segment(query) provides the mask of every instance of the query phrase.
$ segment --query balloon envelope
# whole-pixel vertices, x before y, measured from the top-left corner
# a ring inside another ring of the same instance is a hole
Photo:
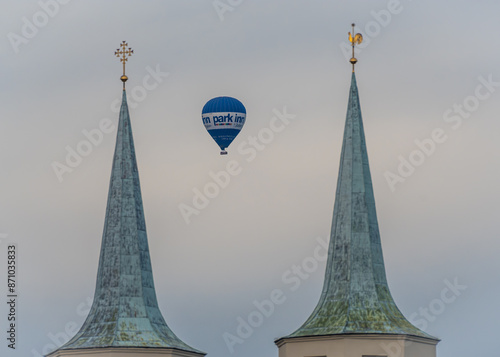
[[[225,150],[231,143],[241,130],[245,122],[246,116],[246,110],[243,104],[238,100],[231,97],[224,96],[214,98],[208,101],[202,109],[202,120],[205,127],[214,140],[222,150],[221,154],[227,154]]]

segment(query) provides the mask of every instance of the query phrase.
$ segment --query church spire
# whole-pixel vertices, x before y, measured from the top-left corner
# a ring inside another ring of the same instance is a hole
[[[120,351],[123,355],[133,349],[136,353],[140,348],[155,349],[155,355],[177,355],[171,351],[180,350],[182,355],[201,357],[206,354],[189,346],[178,338],[167,325],[159,309],[154,286],[141,192],[134,145],[125,89],[122,98],[110,183],[94,299],[89,315],[78,333],[64,346],[48,355],[52,357],[66,356],[75,350],[92,350],[92,355],[99,355],[98,351]]]
[[[423,332],[411,324],[401,313],[393,300],[387,284],[372,184],[354,67],[357,61],[354,57],[354,44],[362,42],[361,34],[349,35],[353,48],[353,57],[350,61],[353,67],[337,185],[328,255],[324,284],[319,302],[307,321],[297,331],[283,338],[349,334],[392,334],[416,336],[437,341],[435,338]]]

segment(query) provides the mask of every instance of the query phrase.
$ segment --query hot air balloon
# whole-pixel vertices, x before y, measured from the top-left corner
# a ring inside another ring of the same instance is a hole
[[[238,100],[231,97],[223,96],[210,99],[205,105],[202,110],[202,120],[208,132],[221,149],[221,155],[227,154],[226,148],[228,147],[241,130],[245,122],[246,116],[246,110],[243,104]]]

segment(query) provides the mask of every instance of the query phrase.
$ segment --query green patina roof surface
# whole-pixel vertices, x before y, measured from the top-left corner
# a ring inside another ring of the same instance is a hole
[[[311,336],[340,334],[404,334],[436,339],[412,325],[401,313],[393,300],[387,284],[372,184],[367,153],[356,79],[353,72],[351,83],[337,186],[328,256],[323,290],[318,304],[308,320],[297,330],[287,337]]]
[[[88,316],[79,332],[59,350],[89,348],[122,347],[174,348],[204,354],[181,341],[167,325],[158,307],[153,279],[141,193],[132,132],[125,91],[124,92],[120,111],[118,129],[110,183],[94,301]]]

